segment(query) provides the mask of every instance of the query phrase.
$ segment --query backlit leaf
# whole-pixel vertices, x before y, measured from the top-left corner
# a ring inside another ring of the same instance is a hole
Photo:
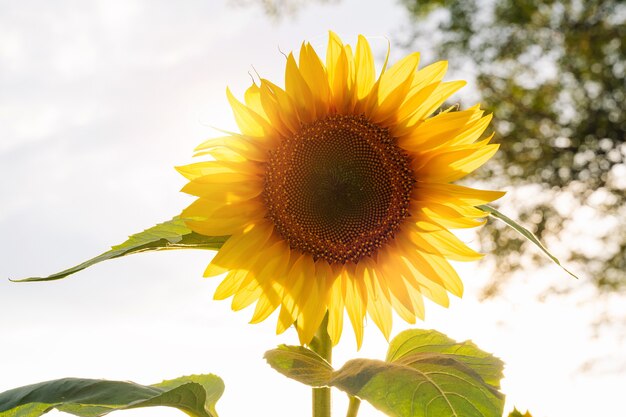
[[[503,363],[492,355],[482,351],[472,341],[456,342],[442,333],[432,330],[412,329],[400,333],[390,343],[386,360],[390,362],[401,363],[410,365],[417,362],[444,361],[452,359],[469,368],[468,372],[474,372],[486,383],[499,390],[499,382],[503,377],[502,371]]]
[[[222,394],[224,389],[223,381],[214,374],[187,376],[147,386],[130,382],[72,378],[67,378],[44,382],[14,389],[0,393],[0,417],[37,417],[53,409],[84,417],[97,417],[113,411],[154,406],[166,406],[176,408],[193,417],[216,417],[215,404]]]
[[[553,262],[559,266],[566,272],[577,280],[579,278],[572,272],[563,266],[560,262],[540,241],[533,233],[515,221],[493,207],[486,205],[479,205],[478,208],[488,213],[492,216],[502,221],[529,241],[534,244],[550,258]]]
[[[266,352],[264,356],[268,363],[277,371],[288,377],[310,386],[319,387],[328,385],[333,373],[333,368],[328,362],[316,353],[309,349],[302,346],[292,346],[282,345],[275,349]]]
[[[47,281],[61,279],[80,271],[100,262],[136,253],[151,251],[181,249],[219,249],[229,237],[227,236],[205,236],[194,232],[187,228],[183,219],[176,217],[171,220],[159,224],[142,232],[132,235],[124,243],[114,246],[108,251],[98,256],[88,260],[78,265],[46,277],[35,277],[13,280],[15,282]]]

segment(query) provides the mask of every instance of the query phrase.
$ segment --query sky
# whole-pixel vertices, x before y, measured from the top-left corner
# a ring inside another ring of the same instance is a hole
[[[14,387],[69,376],[126,380],[147,384],[195,373],[214,373],[225,379],[226,391],[216,407],[221,416],[253,415],[291,416],[309,413],[310,389],[275,373],[262,359],[263,353],[281,343],[298,344],[294,330],[275,336],[275,315],[259,325],[248,325],[252,309],[232,313],[229,302],[211,300],[219,279],[204,279],[201,275],[212,254],[206,251],[178,251],[142,254],[107,262],[58,282],[17,284],[5,279],[45,275],[67,268],[124,241],[125,237],[176,215],[193,199],[179,192],[185,181],[172,167],[190,162],[193,148],[207,138],[221,135],[215,128],[236,129],[225,95],[227,85],[240,98],[255,72],[280,83],[283,78],[284,52],[292,51],[305,39],[323,52],[329,28],[352,44],[360,32],[368,37],[380,62],[386,51],[388,39],[399,37],[406,22],[405,12],[395,1],[349,0],[328,4],[313,4],[282,20],[270,20],[257,5],[237,6],[233,2],[188,0],[184,2],[135,0],[63,1],[0,1],[0,234],[0,392]],[[454,299],[448,309],[427,303],[427,318],[419,327],[436,329],[459,341],[469,339],[507,362],[502,388],[507,396],[507,408],[530,409],[534,417],[610,415],[623,408],[625,345],[619,335],[607,331],[595,336],[591,324],[607,306],[623,312],[624,300],[612,296],[590,304],[590,286],[584,280],[574,281],[554,265],[516,279],[499,299],[480,301],[478,294],[489,278],[487,271],[463,264],[460,269],[467,288],[463,300]],[[334,353],[335,367],[354,357],[384,358],[387,343],[373,325],[366,326],[364,347],[358,353],[349,328]],[[181,416],[178,410],[166,408],[117,412],[121,416]],[[555,284],[578,289],[573,296],[536,299],[548,287]],[[333,400],[335,415],[344,415],[347,403],[344,395],[336,390]],[[364,403],[359,416],[383,415]],[[409,327],[396,317],[393,335]],[[392,61],[403,53],[395,48]],[[463,238],[475,246],[471,234]],[[454,59],[430,55],[428,59]]]

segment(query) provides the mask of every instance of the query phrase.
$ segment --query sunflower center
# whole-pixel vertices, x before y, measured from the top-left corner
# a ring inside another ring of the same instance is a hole
[[[408,214],[410,195],[415,181],[408,157],[395,143],[388,130],[371,123],[364,116],[344,115],[334,115],[303,126],[299,132],[292,137],[283,140],[270,155],[265,174],[264,200],[268,211],[268,216],[273,222],[277,231],[288,243],[290,247],[310,254],[316,259],[322,258],[331,263],[358,262],[362,257],[371,255],[394,235],[401,222]]]

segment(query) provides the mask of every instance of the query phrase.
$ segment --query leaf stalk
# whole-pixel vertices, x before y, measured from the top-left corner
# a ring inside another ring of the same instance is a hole
[[[356,417],[358,413],[359,408],[361,401],[358,397],[354,396],[349,396],[349,406],[346,417]]]

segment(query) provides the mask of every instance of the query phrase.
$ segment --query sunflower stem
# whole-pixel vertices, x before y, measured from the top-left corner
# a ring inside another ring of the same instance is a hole
[[[315,336],[309,346],[311,349],[323,358],[330,364],[332,360],[332,343],[327,330],[328,320],[328,314],[326,314]],[[324,387],[322,388],[312,388],[312,417],[331,417],[331,393],[329,387]]]
[[[349,396],[349,406],[348,411],[346,417],[356,417],[358,412],[361,401],[360,399],[354,396]]]

